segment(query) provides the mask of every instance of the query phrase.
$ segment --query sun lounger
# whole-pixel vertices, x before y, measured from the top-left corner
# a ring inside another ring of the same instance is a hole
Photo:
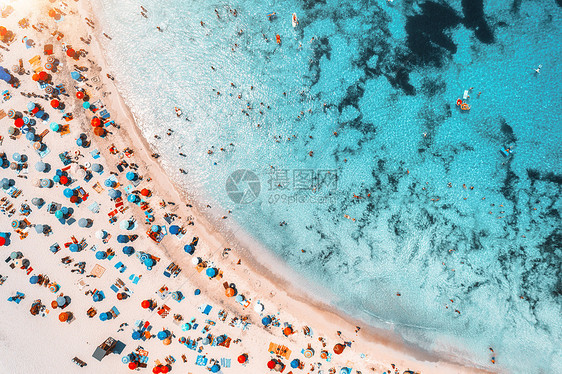
[[[110,310],[109,312],[113,315],[114,318],[116,318],[120,313],[116,307],[114,305]]]

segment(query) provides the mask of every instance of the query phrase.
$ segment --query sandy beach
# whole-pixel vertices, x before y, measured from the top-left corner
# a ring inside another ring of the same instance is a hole
[[[2,80],[0,89],[9,91],[11,98],[2,102],[0,152],[19,169],[2,168],[2,178],[12,179],[15,190],[3,189],[0,196],[6,199],[0,222],[0,232],[10,234],[5,246],[0,247],[4,258],[14,257],[0,265],[0,276],[8,276],[0,287],[0,343],[0,370],[12,373],[81,373],[129,372],[129,352],[147,352],[147,361],[134,371],[149,372],[156,366],[177,373],[208,373],[218,368],[219,373],[269,373],[268,362],[284,366],[283,373],[346,373],[398,373],[468,373],[491,372],[490,368],[476,368],[458,358],[463,356],[452,347],[450,357],[442,357],[404,343],[393,331],[375,330],[314,299],[314,285],[308,293],[294,285],[304,281],[257,244],[237,239],[237,233],[221,227],[221,219],[206,212],[206,202],[192,200],[167,176],[137,126],[104,59],[103,45],[112,41],[102,33],[86,0],[61,2],[19,0],[7,2],[14,10],[0,20],[0,24],[13,33],[13,41],[4,44],[0,65],[9,70],[21,60],[23,73],[9,72],[21,84],[15,89]],[[94,350],[110,336],[124,344],[120,353],[111,353],[100,361],[92,357]],[[97,137],[91,124],[105,109],[111,116],[103,121],[107,135]],[[48,287],[30,283],[31,276],[47,276],[51,284],[56,282],[61,288],[52,293]],[[59,218],[47,209],[52,202],[73,209],[68,218]],[[44,121],[27,113],[29,101],[45,109],[50,118]],[[150,339],[135,340],[132,336],[148,320]],[[9,135],[18,117],[35,118],[35,125],[26,124]],[[55,87],[62,84],[67,94],[47,95],[41,85]],[[136,256],[141,251],[156,260],[150,271]],[[111,198],[106,181],[110,178],[122,197]],[[164,274],[171,261],[182,270],[177,276]],[[46,307],[37,316],[29,310],[37,299]],[[55,72],[44,68],[50,55],[59,62]],[[50,306],[60,295],[68,297],[63,309]],[[69,187],[81,200],[72,204],[64,194]],[[33,75],[45,70],[50,77],[44,81],[33,81]],[[71,322],[59,322],[59,313],[72,311]],[[26,295],[19,303],[6,301],[18,292]],[[143,301],[152,299],[157,305],[151,310],[141,307]],[[138,236],[128,243],[118,243],[119,235]],[[194,351],[181,342],[183,337],[198,344]],[[36,171],[38,161],[50,165],[50,171]],[[199,238],[191,256],[183,248]],[[31,141],[26,138],[26,127],[34,128],[35,138]],[[71,47],[75,51],[85,50],[82,56],[70,57],[67,52]],[[51,180],[52,187],[40,188],[41,178]],[[26,162],[13,161],[14,153],[27,156]],[[123,246],[134,246],[135,255],[124,254]],[[37,151],[34,143],[42,143],[50,152]],[[270,343],[286,347],[271,354]],[[35,225],[48,225],[51,229],[38,233]],[[88,365],[80,368],[71,360],[76,357]],[[102,301],[92,300],[97,291],[104,291]],[[89,97],[90,109],[75,93]],[[63,124],[64,130],[53,131],[51,123]],[[113,310],[112,316],[102,322],[100,315]],[[31,199],[42,198],[45,203],[39,208]],[[43,48],[51,43],[53,54],[46,55]],[[65,243],[81,245],[75,253]],[[61,170],[58,183],[52,181],[57,169]],[[98,314],[90,318],[86,313],[92,307]],[[65,104],[53,109],[53,98]],[[76,145],[81,133],[86,147]],[[333,350],[336,344],[344,348],[340,355]],[[171,234],[171,226],[178,226],[180,234]],[[68,151],[67,164],[58,155]],[[34,93],[42,97],[24,97],[21,93]],[[157,337],[160,331],[169,331],[164,339]],[[200,366],[198,356],[204,356],[207,363]],[[80,74],[79,80],[71,78],[72,71]],[[213,306],[208,314],[202,313],[207,305]],[[27,19],[28,27],[21,27],[21,19]],[[67,256],[73,260],[65,264],[60,261]],[[40,55],[40,64],[29,62]],[[9,110],[20,113],[9,119]],[[88,220],[83,228],[79,223],[81,218]],[[50,250],[57,242],[61,250]],[[70,181],[61,185],[63,175]],[[190,323],[190,330],[184,331],[185,323]],[[298,368],[290,367],[296,358]],[[108,258],[97,258],[100,251]],[[246,363],[237,361],[244,354]],[[20,206],[27,203],[30,212]],[[315,352],[309,358],[307,348]]]

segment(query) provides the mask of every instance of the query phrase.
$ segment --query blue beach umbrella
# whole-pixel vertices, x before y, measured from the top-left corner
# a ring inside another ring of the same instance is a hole
[[[199,289],[195,289],[194,291],[194,295],[196,295],[196,296],[201,294],[201,290]]]
[[[64,196],[67,198],[69,198],[73,196],[74,194],[73,190],[69,188],[66,188],[63,192]]]
[[[214,268],[208,268],[206,271],[206,275],[211,278],[215,277],[217,274],[217,270]]]
[[[104,183],[105,186],[108,187],[113,187],[117,184],[112,180],[110,179],[106,179]]]
[[[138,331],[133,331],[132,336],[133,340],[140,340],[141,338],[141,333]]]
[[[71,74],[72,79],[77,80],[79,80],[81,76],[80,73],[76,72],[77,71],[72,71]]]
[[[44,200],[41,198],[36,197],[32,199],[32,204],[36,206],[40,206],[44,204]]]
[[[135,203],[140,200],[135,194],[130,194],[127,198],[128,202]]]
[[[121,191],[113,189],[110,189],[108,193],[111,198],[114,199],[118,198],[122,195]]]
[[[55,217],[58,219],[62,219],[64,215],[62,211],[61,210],[57,210],[55,213]]]
[[[80,227],[84,228],[88,226],[88,220],[84,218],[80,218],[78,222],[79,227]]]
[[[107,257],[107,253],[103,251],[97,251],[95,255],[96,259],[101,260],[105,259]]]
[[[71,243],[73,244],[70,244],[69,249],[71,252],[78,252],[79,250],[79,245],[75,243]]]
[[[92,165],[92,169],[94,172],[98,172],[98,173],[102,171],[103,170],[103,166],[101,164],[95,163],[93,164]]]
[[[150,267],[154,266],[155,263],[153,259],[149,257],[150,258],[148,258],[144,261],[144,265],[148,267]]]
[[[151,231],[156,233],[160,231],[160,229],[161,229],[159,225],[152,225],[151,230]]]
[[[240,294],[236,296],[235,299],[236,302],[241,303],[244,301],[244,296]]]
[[[69,209],[66,207],[61,207],[61,209],[60,209],[65,216],[69,213]]]
[[[190,323],[186,323],[182,325],[182,331],[187,331],[191,330],[191,326],[192,327]]]
[[[163,340],[167,338],[168,337],[168,333],[165,331],[160,331],[159,333],[158,331],[157,337],[159,340]]]
[[[50,125],[50,129],[55,132],[58,132],[60,128],[59,124],[58,124],[54,122],[53,121]]]
[[[295,360],[292,360],[290,366],[291,364],[291,368],[295,369],[299,367],[300,363],[301,362],[297,359],[293,359]]]
[[[90,103],[88,101],[84,101],[82,105],[84,109],[89,109],[90,107]]]
[[[103,294],[99,292],[96,292],[93,296],[93,301],[95,302],[99,302],[103,300],[104,298]]]
[[[262,318],[262,323],[264,326],[268,326],[272,321],[270,317],[268,316]]]
[[[29,141],[34,141],[35,139],[35,134],[33,134],[30,130],[26,135],[26,139]]]
[[[208,337],[206,337],[202,340],[202,344],[205,345],[211,344],[209,343],[211,342],[210,339]]]
[[[131,171],[128,171],[126,175],[126,179],[130,181],[133,181],[137,179],[137,174]]]
[[[122,243],[128,243],[130,240],[128,236],[124,235],[118,235],[117,239],[118,243],[124,244]]]
[[[53,180],[55,183],[59,183],[60,181],[60,175],[56,174],[58,175],[55,175],[53,178]]]
[[[28,110],[31,111],[35,108],[36,104],[32,102],[28,102],[27,107]]]
[[[220,366],[218,364],[214,364],[211,368],[211,372],[214,373],[216,373],[220,371]]]
[[[111,314],[108,313],[100,313],[100,316],[99,317],[101,321],[107,321],[109,319],[109,315]]]
[[[35,114],[37,118],[41,118],[42,119],[44,117],[45,113],[44,111],[40,110]]]
[[[20,162],[21,160],[21,155],[18,153],[14,153],[12,157],[15,162]]]
[[[123,253],[129,256],[133,254],[135,251],[133,247],[131,246],[125,246],[123,249]]]
[[[80,138],[79,137],[76,141],[77,146],[81,147],[83,144],[83,140]]]
[[[41,234],[44,232],[44,225],[40,224],[37,224],[35,227],[35,229],[36,233]]]
[[[193,254],[194,252],[194,247],[191,245],[188,244],[184,246],[184,251],[189,254]]]
[[[175,235],[177,235],[180,231],[180,227],[176,225],[171,225],[173,226],[170,226],[169,230],[170,234]]]
[[[40,161],[36,163],[35,168],[38,172],[44,172],[46,168],[46,164],[44,162]]]
[[[57,305],[60,307],[64,306],[66,303],[66,298],[62,296],[58,296],[56,302],[57,300]]]
[[[34,275],[30,277],[29,282],[32,284],[37,284],[39,280],[38,276]]]

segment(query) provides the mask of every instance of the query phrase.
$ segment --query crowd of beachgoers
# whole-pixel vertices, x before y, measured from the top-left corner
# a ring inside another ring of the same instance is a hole
[[[104,62],[100,43],[110,43],[111,36],[100,31],[86,1],[40,1],[14,0],[3,6],[0,22],[0,89],[3,95],[0,113],[1,199],[0,249],[5,258],[0,267],[0,294],[2,298],[0,333],[10,336],[0,357],[0,367],[9,365],[19,356],[14,373],[41,367],[43,372],[174,372],[265,373],[269,372],[342,374],[461,371],[460,366],[436,360],[417,360],[382,341],[377,342],[358,325],[290,297],[283,287],[264,277],[197,212],[198,203],[184,200],[161,170],[115,87],[116,81]],[[49,343],[38,348],[19,345],[26,332]]]

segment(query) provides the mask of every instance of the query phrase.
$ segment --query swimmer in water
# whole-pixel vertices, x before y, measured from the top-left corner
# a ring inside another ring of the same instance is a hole
[[[540,74],[540,69],[542,68],[542,64],[538,66],[539,67],[533,70],[538,74]]]

